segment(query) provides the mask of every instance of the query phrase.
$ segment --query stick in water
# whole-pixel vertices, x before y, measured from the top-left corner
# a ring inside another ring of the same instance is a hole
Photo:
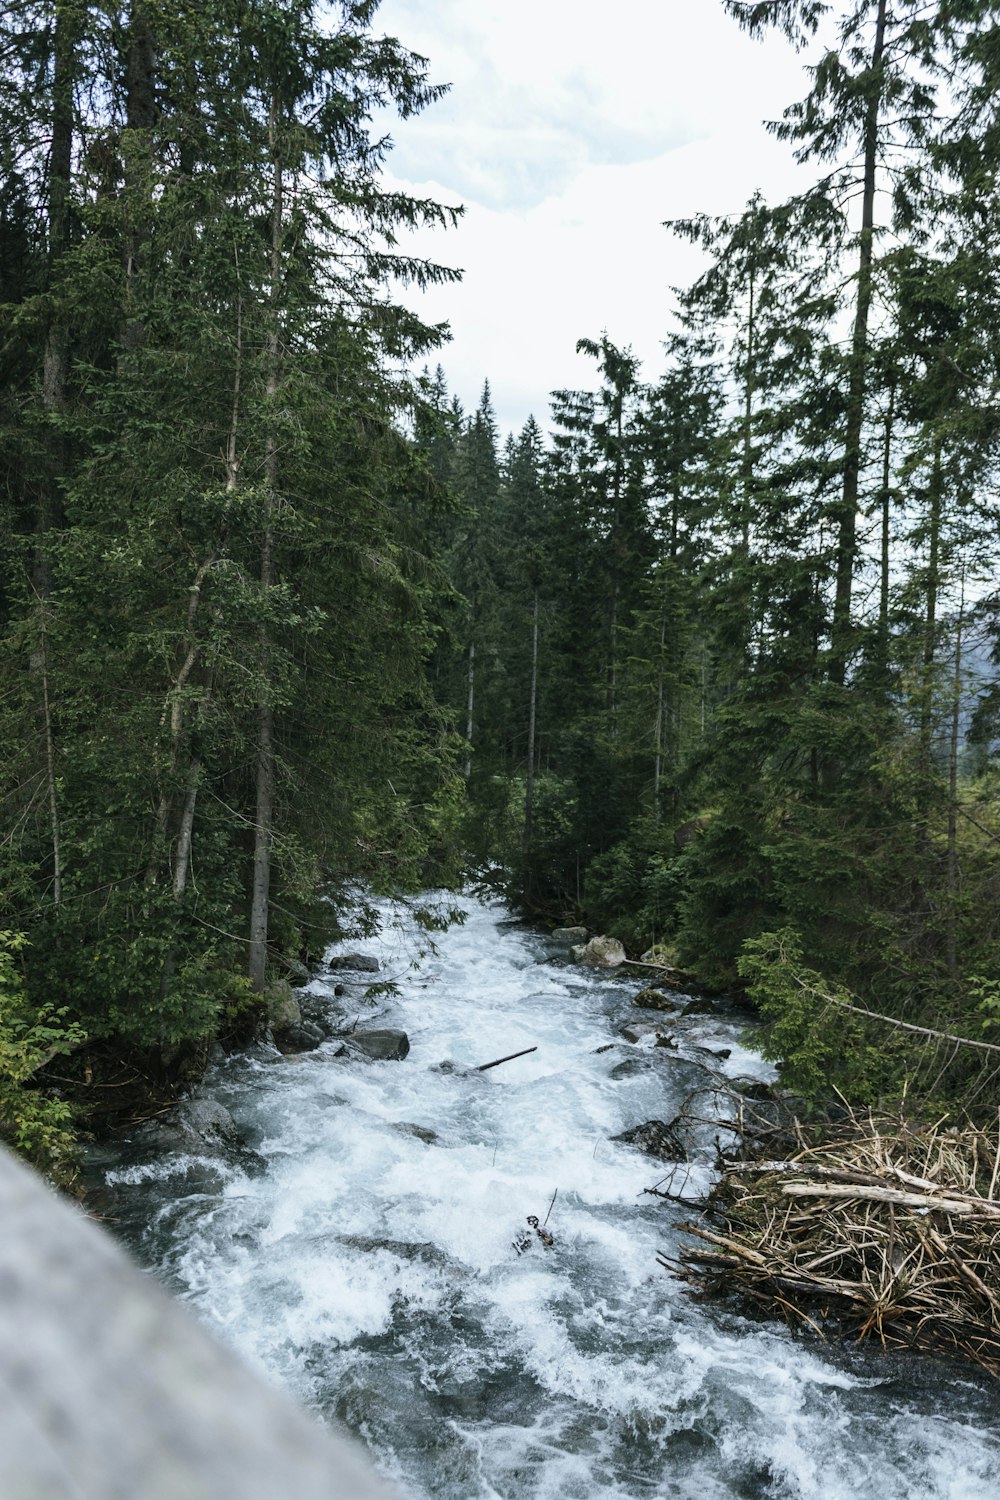
[[[537,1050],[537,1046],[533,1046],[510,1055],[502,1057],[477,1067],[477,1071],[485,1071],[506,1062],[533,1052]]]
[[[547,1224],[558,1193],[558,1187],[554,1191],[547,1214],[542,1226],[544,1228]]]

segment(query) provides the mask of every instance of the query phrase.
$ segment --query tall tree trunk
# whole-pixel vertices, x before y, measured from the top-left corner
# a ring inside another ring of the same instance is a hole
[[[130,18],[129,47],[126,62],[126,126],[129,136],[124,150],[125,182],[128,222],[123,251],[125,278],[125,317],[121,343],[127,353],[135,352],[141,345],[144,335],[143,320],[136,315],[136,279],[141,268],[143,248],[149,234],[148,214],[139,205],[149,164],[152,131],[156,121],[155,79],[156,75],[156,48],[148,10],[143,0],[134,0]]]
[[[45,742],[45,753],[53,868],[52,889],[54,904],[59,905],[62,899],[62,861],[60,820],[57,790],[55,747],[49,689],[48,658],[46,633],[45,602],[40,600],[38,604],[40,675]]]
[[[958,757],[960,734],[961,682],[964,615],[964,577],[955,640],[949,751],[949,788],[946,877],[948,896],[946,935],[946,960],[949,979],[953,987],[957,985],[958,977],[957,941],[959,872],[957,837],[958,799]]]
[[[842,491],[837,540],[835,597],[832,623],[830,675],[834,682],[844,684],[851,647],[851,621],[853,582],[857,550],[857,528],[866,384],[866,363],[873,280],[874,214],[880,114],[882,99],[882,69],[885,47],[887,0],[879,0],[870,73],[870,92],[865,112],[862,217],[854,324],[852,335],[846,417]]]
[[[941,442],[939,437],[935,444],[930,483],[928,527],[928,556],[923,651],[922,656],[922,693],[920,713],[920,731],[921,759],[924,773],[929,782],[931,771],[934,683],[937,641],[937,607],[940,588],[940,542],[943,480]]]
[[[755,369],[756,347],[755,266],[751,263],[749,271],[746,371],[744,385],[743,436],[742,467],[742,511],[740,527],[740,544],[742,561],[745,566],[749,558],[754,471],[753,442],[753,407],[755,392]]]
[[[533,831],[533,812],[536,750],[535,746],[536,728],[539,640],[539,590],[536,584],[533,596],[531,667],[530,680],[528,736],[527,741],[527,764],[523,842],[526,868],[525,873],[526,888],[530,878],[530,855]]]
[[[891,462],[896,390],[895,381],[890,388],[884,428],[882,478],[880,502],[881,515],[879,608],[877,649],[879,671],[886,679],[888,675],[889,647],[889,613],[891,546]]]
[[[257,714],[256,808],[248,971],[253,988],[260,993],[266,984],[267,950],[275,780],[274,720],[269,667],[270,650],[266,628],[261,633],[262,689]],[[265,598],[274,585],[274,543],[273,510],[278,484],[278,446],[274,423],[274,410],[280,383],[280,307],[284,198],[284,180],[279,138],[279,101],[276,91],[272,96],[269,121],[269,147],[274,174],[271,211],[270,324],[268,335],[268,371],[266,387],[271,428],[265,458],[265,478],[268,496],[261,549],[260,584]]]
[[[470,597],[470,637],[467,656],[466,733],[467,748],[464,766],[464,775],[467,782],[471,778],[472,768],[472,746],[473,742],[476,675],[476,644],[475,640],[476,618],[476,590],[473,586]]]
[[[67,467],[66,443],[60,420],[65,409],[69,362],[69,327],[58,301],[57,281],[60,263],[70,245],[70,204],[74,131],[74,91],[76,60],[76,21],[72,6],[62,0],[55,7],[50,161],[48,183],[48,287],[55,296],[56,311],[50,316],[43,353],[42,396],[48,428],[46,438],[50,460],[44,470],[37,500],[31,578],[37,614],[37,641],[28,663],[39,690],[39,704],[45,748],[45,767],[53,868],[52,891],[55,904],[62,903],[62,848],[54,731],[47,643],[47,609],[53,586],[51,536],[63,523],[62,487]]]

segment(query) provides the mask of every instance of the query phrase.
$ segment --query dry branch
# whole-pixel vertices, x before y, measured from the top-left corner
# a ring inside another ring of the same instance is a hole
[[[727,1160],[710,1198],[705,1220],[684,1226],[694,1238],[675,1263],[661,1256],[660,1265],[702,1291],[739,1293],[787,1319],[817,1325],[810,1313],[861,1342],[874,1336],[884,1348],[907,1346],[964,1357],[1000,1376],[1000,1205],[995,1200],[1000,1158],[1000,1117],[988,1130],[917,1126],[893,1117],[850,1114],[835,1136],[811,1145],[798,1122],[791,1122],[775,1156],[773,1131],[759,1143],[760,1159]],[[977,1190],[978,1172],[990,1177],[987,1191]],[[753,1152],[753,1136],[745,1138],[744,1152]]]

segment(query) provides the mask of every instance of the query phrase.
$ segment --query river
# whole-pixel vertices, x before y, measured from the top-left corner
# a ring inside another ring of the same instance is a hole
[[[133,1253],[194,1307],[204,1322],[317,1414],[356,1433],[380,1469],[416,1500],[562,1500],[650,1496],[697,1500],[983,1500],[1000,1494],[1000,1434],[994,1385],[957,1366],[828,1343],[744,1316],[737,1307],[700,1303],[655,1263],[658,1250],[675,1251],[684,1209],[643,1194],[668,1168],[612,1136],[652,1118],[669,1121],[694,1090],[699,1114],[726,1113],[714,1082],[720,1075],[772,1077],[769,1066],[739,1043],[745,1018],[724,1009],[680,1023],[677,1052],[620,1038],[624,1022],[655,1019],[630,1003],[642,982],[572,966],[566,949],[510,921],[503,907],[464,897],[465,923],[427,938],[402,908],[385,907],[381,936],[359,945],[382,963],[378,976],[328,975],[309,984],[306,1003],[346,1025],[404,1028],[412,1051],[399,1063],[333,1057],[336,1041],[287,1059],[266,1045],[216,1062],[201,1090],[233,1112],[250,1149],[157,1153],[137,1142],[102,1160],[107,1209]],[[720,1126],[701,1126],[690,1189],[706,1183]],[[529,1214],[546,1217],[555,1243],[514,1249]],[[534,1045],[538,1051],[485,1073],[468,1067]],[[371,1005],[362,996],[371,978],[398,986]]]

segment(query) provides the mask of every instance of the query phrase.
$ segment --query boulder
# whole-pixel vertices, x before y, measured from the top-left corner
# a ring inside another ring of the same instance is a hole
[[[331,971],[348,970],[366,973],[375,973],[380,971],[380,962],[375,956],[358,953],[349,953],[331,957],[328,961],[328,967]]]
[[[588,943],[572,947],[572,956],[576,962],[599,967],[617,967],[625,961],[626,957],[624,946],[616,939],[602,935],[593,937]]]
[[[686,1004],[681,1011],[681,1016],[709,1014],[713,1014],[716,1008],[712,1001],[705,999],[693,999]]]
[[[660,1025],[653,1023],[638,1022],[629,1024],[622,1028],[621,1035],[627,1041],[637,1043],[650,1036],[658,1037],[664,1034]]]
[[[662,991],[654,987],[647,987],[638,993],[634,998],[633,1002],[637,1007],[661,1011],[676,1012],[679,1008],[675,1000]]]
[[[682,1161],[687,1159],[687,1151],[675,1128],[677,1121],[669,1123],[655,1119],[646,1122],[611,1138],[614,1141],[631,1146],[648,1154],[664,1160]]]
[[[302,1015],[300,1006],[288,980],[279,980],[272,983],[265,991],[265,998],[267,1006],[267,1023],[273,1032],[285,1032],[302,1024]]]
[[[574,945],[586,943],[589,936],[588,929],[580,926],[558,927],[550,934],[553,941]]]
[[[323,1029],[309,1022],[304,1022],[300,1025],[288,1028],[284,1035],[283,1040],[291,1047],[300,1051],[312,1051],[326,1039]]]
[[[240,1146],[244,1143],[238,1128],[230,1113],[218,1102],[209,1098],[191,1098],[181,1102],[166,1116],[146,1122],[136,1133],[136,1140],[156,1150],[189,1151],[207,1144]]]
[[[393,1128],[398,1132],[412,1136],[427,1144],[431,1144],[437,1141],[439,1137],[435,1131],[431,1129],[412,1122],[395,1122]]]
[[[658,1066],[655,1060],[648,1054],[644,1053],[639,1056],[630,1057],[615,1065],[608,1074],[609,1079],[616,1081],[642,1073],[648,1073]]]
[[[411,1049],[409,1039],[405,1032],[394,1030],[372,1030],[352,1033],[346,1040],[350,1050],[359,1053],[372,1060],[403,1060]]]

